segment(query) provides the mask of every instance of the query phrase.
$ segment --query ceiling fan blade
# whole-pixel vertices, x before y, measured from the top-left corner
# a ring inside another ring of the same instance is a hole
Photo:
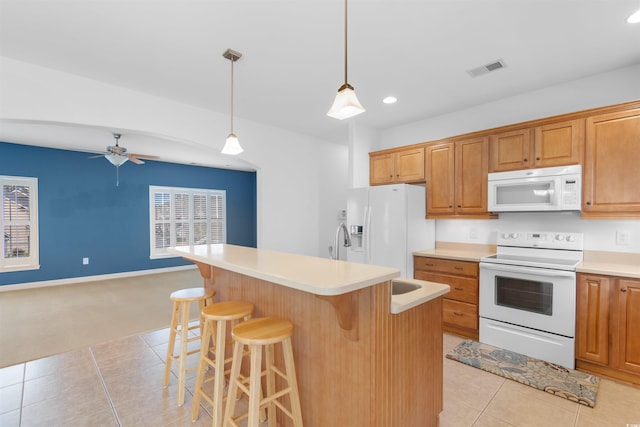
[[[131,157],[132,156],[137,158],[153,160],[158,159],[160,158],[158,156],[148,155],[133,153],[128,153],[127,155]]]
[[[130,161],[136,164],[144,164],[144,161],[141,160],[137,158],[132,156],[133,155],[128,155],[130,156],[127,156]]]
[[[99,155],[90,156],[87,158],[94,158],[103,157],[104,155],[105,154],[101,154]]]

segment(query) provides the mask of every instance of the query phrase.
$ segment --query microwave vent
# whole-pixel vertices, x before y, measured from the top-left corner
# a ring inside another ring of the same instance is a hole
[[[506,67],[506,65],[502,59],[497,60],[492,62],[476,68],[466,71],[471,77],[475,78]]]

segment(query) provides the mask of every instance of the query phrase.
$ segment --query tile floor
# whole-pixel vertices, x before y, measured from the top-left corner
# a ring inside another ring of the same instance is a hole
[[[0,427],[26,426],[178,426],[211,426],[210,407],[203,402],[198,421],[192,424],[189,413],[192,399],[194,373],[190,375],[184,406],[176,406],[177,378],[172,376],[169,388],[161,387],[167,344],[168,330],[165,329],[94,346],[0,369]],[[589,408],[444,358],[444,408],[440,423],[441,427],[488,426],[542,426],[549,427],[580,426],[588,427],[615,426],[626,427],[635,423],[640,425],[640,387],[602,379],[595,409]],[[457,337],[445,333],[444,346],[445,354],[462,340]],[[197,364],[197,354],[190,359],[191,366]]]

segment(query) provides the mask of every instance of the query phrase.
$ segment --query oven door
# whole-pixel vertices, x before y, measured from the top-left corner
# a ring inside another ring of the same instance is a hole
[[[484,263],[480,263],[479,306],[480,317],[496,320],[569,337],[574,337],[575,325],[575,307],[576,291],[575,272],[567,271]]]

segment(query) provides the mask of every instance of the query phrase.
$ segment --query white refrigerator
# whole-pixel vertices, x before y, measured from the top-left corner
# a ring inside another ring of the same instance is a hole
[[[347,227],[350,233],[352,245],[347,249],[347,261],[399,268],[402,277],[413,278],[413,252],[423,250],[433,249],[435,245],[435,221],[425,219],[426,211],[426,190],[424,186],[397,184],[350,189],[348,193],[347,208]]]

